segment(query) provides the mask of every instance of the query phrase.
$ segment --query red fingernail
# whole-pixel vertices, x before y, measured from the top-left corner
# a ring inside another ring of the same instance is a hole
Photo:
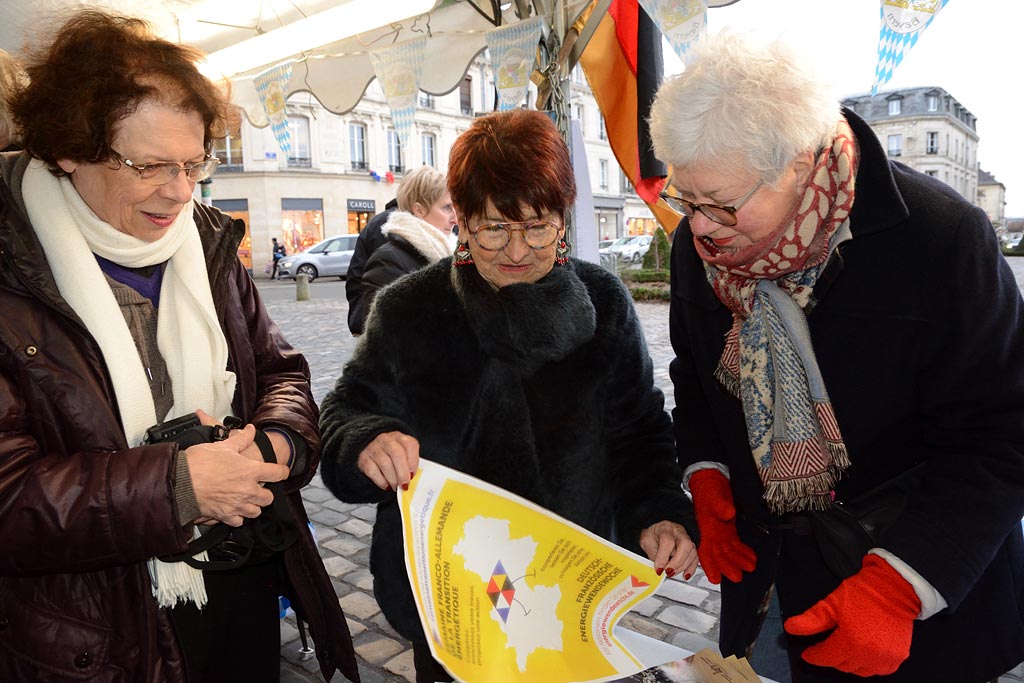
[[[656,568],[655,570],[657,575],[661,575],[663,571],[663,568]]]
[[[387,485],[385,489],[387,491],[391,491],[392,489],[390,485]]]
[[[688,573],[686,575],[685,573],[683,579],[689,581],[692,576],[692,574]]]
[[[414,476],[415,472],[410,472],[410,478],[411,480]]]
[[[674,574],[675,573],[673,569],[668,567],[665,571],[666,575],[671,578]]]
[[[402,488],[405,492],[406,491],[410,488],[409,487],[408,483],[404,483],[403,485],[402,483]]]

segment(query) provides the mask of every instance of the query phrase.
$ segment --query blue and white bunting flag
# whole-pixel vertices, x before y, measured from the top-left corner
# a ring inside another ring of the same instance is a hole
[[[254,77],[254,85],[267,116],[281,152],[286,158],[291,149],[290,135],[286,110],[286,87],[291,78],[292,72],[292,64],[288,63],[261,73]]]
[[[679,57],[685,62],[685,55],[691,44],[707,33],[707,0],[639,0],[641,6],[672,46]]]
[[[930,24],[941,9],[947,4],[948,0],[881,0],[880,8],[881,16],[881,23],[875,79],[871,92],[877,94],[879,87],[889,81],[895,68],[901,63],[905,52],[914,46],[921,34]]]
[[[537,46],[540,40],[543,26],[543,18],[535,17],[490,30],[486,35],[486,41],[489,49],[498,97],[498,109],[502,111],[518,107],[523,101],[527,92],[531,74],[534,68]]]
[[[414,121],[427,39],[426,35],[406,42],[369,51],[369,56],[377,78],[381,85],[390,108],[395,129],[399,134],[403,148],[408,150],[410,137],[414,127]]]

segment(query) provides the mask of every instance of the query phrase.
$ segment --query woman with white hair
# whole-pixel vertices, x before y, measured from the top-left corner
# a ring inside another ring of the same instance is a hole
[[[684,72],[662,85],[651,112],[654,149],[673,168],[661,198],[682,215],[673,247],[671,320],[676,443],[700,527],[699,559],[710,581],[722,584],[720,643],[723,654],[743,655],[753,647],[774,585],[784,623],[793,682],[871,680],[976,683],[993,679],[1024,659],[1024,549],[1020,521],[1024,511],[1024,373],[1016,357],[1024,346],[1022,299],[985,214],[939,181],[890,161],[872,131],[853,111],[842,110],[828,89],[780,43],[762,46],[728,33],[707,39],[695,48]],[[839,512],[890,511],[885,525],[844,537]]]

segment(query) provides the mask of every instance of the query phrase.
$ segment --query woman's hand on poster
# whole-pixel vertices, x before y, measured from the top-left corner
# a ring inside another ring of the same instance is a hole
[[[667,576],[681,575],[686,580],[690,579],[697,566],[698,558],[696,547],[683,526],[674,522],[663,520],[648,527],[640,533],[640,546],[654,564],[656,572],[660,575],[664,571]]]

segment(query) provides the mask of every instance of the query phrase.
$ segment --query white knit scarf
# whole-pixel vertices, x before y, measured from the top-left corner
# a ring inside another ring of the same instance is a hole
[[[175,417],[201,409],[216,417],[230,415],[236,377],[226,369],[229,349],[216,315],[199,234],[194,221],[192,204],[184,206],[165,236],[150,243],[120,231],[99,218],[83,200],[67,177],[56,178],[36,159],[26,169],[22,188],[29,219],[46,255],[60,293],[98,343],[112,381],[126,440],[131,448],[142,444],[146,429],[156,423],[155,409],[146,373],[131,334],[110,287],[93,253],[125,267],[143,267],[167,262],[162,282],[156,337],[172,383],[173,406],[168,416]],[[183,563],[164,563],[152,558],[149,563],[154,595],[164,608],[189,599],[202,608],[207,599],[201,572]]]

